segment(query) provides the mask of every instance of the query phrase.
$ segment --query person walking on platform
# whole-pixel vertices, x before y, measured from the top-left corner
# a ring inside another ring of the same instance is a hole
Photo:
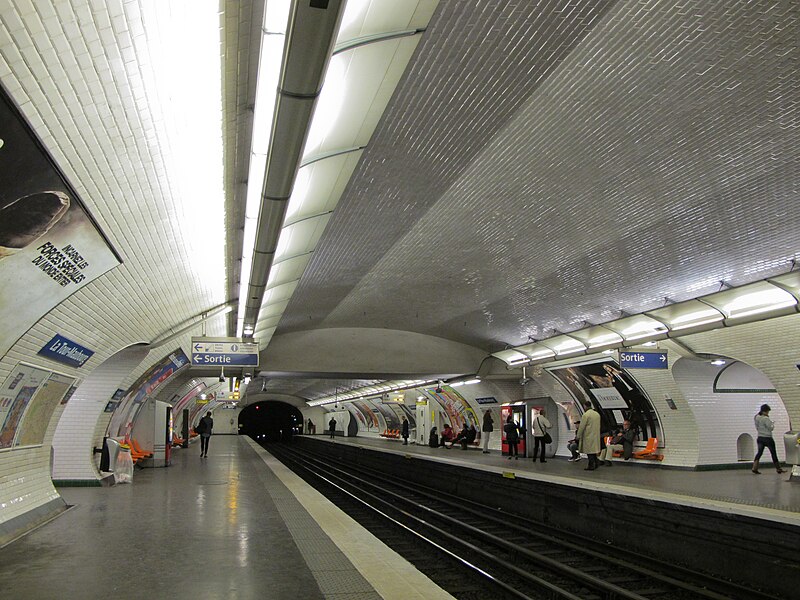
[[[518,451],[517,446],[519,439],[519,433],[517,424],[513,420],[512,415],[508,415],[504,430],[506,437],[506,441],[509,447],[509,454],[508,459],[510,460],[513,454],[515,460],[518,460]]]
[[[330,438],[333,439],[335,438],[335,434],[337,421],[334,417],[332,417],[329,422],[329,426]]]
[[[753,417],[757,432],[757,446],[758,450],[753,463],[752,472],[755,474],[760,474],[759,467],[759,463],[765,447],[769,449],[775,469],[779,474],[784,472],[777,457],[776,446],[773,437],[774,422],[768,417],[771,409],[768,404],[763,404],[760,408],[759,413]]]
[[[541,410],[534,420],[533,425],[534,444],[533,457],[533,462],[536,462],[539,449],[541,447],[541,454],[540,463],[546,463],[546,447],[548,434],[547,429],[551,427],[551,423],[545,416],[544,410]]]
[[[593,407],[591,403],[587,401],[584,405],[585,412],[583,414],[576,436],[579,441],[579,452],[587,454],[588,460],[588,466],[583,470],[595,470],[598,465],[598,461],[597,456],[601,449],[600,431],[601,427],[601,420],[600,415]]]
[[[208,412],[201,420],[196,431],[199,429],[198,433],[200,434],[201,442],[201,457],[207,457],[209,441],[212,434],[213,426],[212,412]]]
[[[483,453],[486,454],[490,453],[488,449],[489,440],[493,429],[493,421],[491,411],[487,409],[484,414],[482,426],[483,446]]]
[[[408,445],[409,429],[409,423],[407,418],[403,417],[402,425],[401,430],[401,435],[403,439],[403,445]]]

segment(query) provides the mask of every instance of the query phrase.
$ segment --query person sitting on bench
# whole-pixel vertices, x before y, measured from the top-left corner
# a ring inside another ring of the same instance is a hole
[[[612,466],[612,460],[614,452],[621,452],[623,456],[624,460],[629,460],[633,452],[633,442],[636,434],[629,420],[625,420],[623,424],[623,428],[612,437],[611,442],[601,452],[599,457],[600,464],[604,464],[607,466]]]
[[[466,432],[464,436],[460,441],[463,450],[467,450],[468,445],[473,443],[477,436],[477,430],[474,425],[465,426],[464,432]]]
[[[437,448],[439,445],[439,437],[437,432],[437,428],[434,426],[431,430],[429,437],[429,446],[432,448]]]
[[[448,441],[451,442],[454,440],[455,434],[449,423],[443,427],[441,434],[441,446],[447,448],[446,444]]]

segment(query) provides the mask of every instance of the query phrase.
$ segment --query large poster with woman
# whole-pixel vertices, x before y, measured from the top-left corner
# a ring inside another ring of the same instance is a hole
[[[0,87],[0,282],[0,323],[0,357],[4,354],[17,340],[47,312],[88,283],[120,264],[121,260],[82,205],[74,189],[70,186],[4,90]]]
[[[547,369],[570,393],[577,400],[582,412],[582,405],[588,400],[600,414],[602,421],[602,431],[610,431],[620,428],[624,420],[630,420],[642,440],[654,437],[662,438],[657,412],[643,390],[632,376],[620,368],[616,360],[609,359],[600,361],[565,367],[555,367]]]

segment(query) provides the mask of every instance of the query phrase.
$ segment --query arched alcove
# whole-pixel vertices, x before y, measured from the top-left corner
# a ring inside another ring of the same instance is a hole
[[[673,376],[695,417],[699,438],[699,465],[723,465],[752,460],[755,451],[753,441],[755,435],[754,416],[762,404],[767,403],[772,407],[771,417],[775,423],[774,435],[777,443],[779,457],[783,458],[783,446],[779,443],[781,434],[789,428],[789,416],[782,399],[767,376],[757,369],[742,361],[722,356],[705,359],[682,358],[673,363]]]
[[[739,462],[748,461],[752,461],[755,454],[755,446],[753,438],[749,433],[742,433],[737,440],[737,458]]]
[[[91,449],[102,442],[102,432],[95,432],[99,417],[103,414],[122,381],[145,357],[149,351],[149,346],[145,344],[135,344],[119,351],[107,359],[91,372],[76,390],[61,416],[53,438],[53,463],[52,478],[62,484],[99,481],[100,475]]]

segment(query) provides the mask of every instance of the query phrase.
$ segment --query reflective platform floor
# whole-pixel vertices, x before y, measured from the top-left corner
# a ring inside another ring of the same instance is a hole
[[[212,436],[208,458],[199,458],[199,446],[176,450],[169,468],[136,470],[133,483],[107,488],[59,488],[71,509],[54,520],[0,550],[0,578],[4,597],[17,600],[137,598],[202,599],[306,599],[363,600],[385,598],[416,599],[451,597],[249,439],[233,436]]]
[[[586,458],[573,464],[564,457],[549,457],[546,463],[534,463],[530,457],[512,461],[495,450],[483,455],[480,448],[472,447],[465,451],[458,446],[451,448],[432,448],[411,443],[403,446],[400,440],[366,437],[344,438],[339,436],[333,441],[326,435],[315,435],[314,439],[337,444],[351,444],[388,452],[418,455],[436,460],[499,473],[513,471],[516,477],[534,478],[570,486],[590,488],[657,500],[800,525],[800,482],[789,482],[789,470],[779,476],[771,465],[761,464],[761,475],[754,475],[747,469],[696,471],[665,468],[653,463],[636,464],[615,459],[613,467],[604,466],[590,472],[584,470],[587,464]]]

